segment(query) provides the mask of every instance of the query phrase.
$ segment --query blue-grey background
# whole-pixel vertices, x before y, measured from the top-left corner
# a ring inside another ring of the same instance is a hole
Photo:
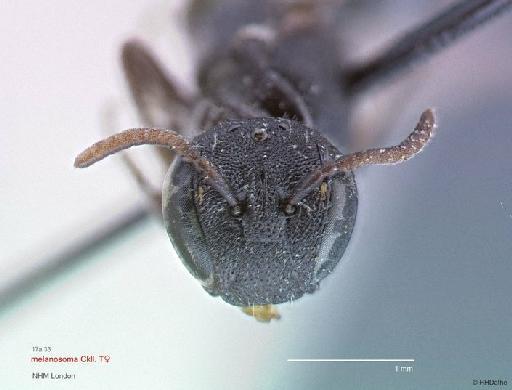
[[[178,261],[158,220],[147,221],[78,265],[0,312],[0,389],[27,389],[170,389],[470,389],[474,379],[502,379],[512,383],[512,157],[512,14],[507,14],[456,44],[389,89],[373,91],[359,106],[360,123],[387,127],[385,143],[396,143],[411,131],[422,109],[436,107],[440,126],[436,137],[420,156],[399,166],[365,168],[357,172],[360,200],[356,230],[344,260],[317,293],[280,308],[282,320],[271,324],[260,324],[220,300],[209,297]],[[112,158],[88,170],[78,172],[71,167],[75,153],[100,137],[105,110],[113,111],[120,128],[136,126],[118,64],[118,48],[124,39],[141,35],[158,51],[171,72],[187,85],[192,79],[191,59],[182,25],[181,2],[145,1],[78,2],[57,0],[50,2],[4,2],[0,7],[0,18],[5,30],[0,39],[2,49],[0,103],[2,122],[0,149],[1,202],[0,287],[40,265],[42,260],[133,203],[145,202],[117,159]],[[353,55],[365,55],[397,34],[441,9],[449,1],[389,1],[364,7],[354,20]],[[104,353],[113,356],[109,365],[43,365],[30,363],[33,346],[52,345],[54,357]],[[395,373],[395,363],[289,363],[287,358],[414,358],[413,373]],[[70,384],[31,380],[32,371],[66,371],[77,375]],[[377,114],[388,114],[392,120],[379,120]],[[147,150],[134,153],[142,159]],[[157,179],[161,172],[151,165]]]

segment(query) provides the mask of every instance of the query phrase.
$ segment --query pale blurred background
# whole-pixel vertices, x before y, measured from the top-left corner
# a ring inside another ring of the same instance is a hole
[[[263,325],[242,314],[239,310],[207,295],[181,264],[157,218],[148,219],[18,299],[0,306],[0,389],[362,389],[472,389],[473,379],[505,379],[512,384],[512,167],[511,160],[512,140],[512,12],[458,42],[413,74],[361,105],[367,113],[383,107],[389,113],[391,97],[397,97],[387,143],[397,142],[409,133],[420,112],[430,106],[438,108],[439,133],[423,154],[401,166],[366,168],[357,173],[360,201],[356,230],[342,263],[315,294],[281,307],[281,321]],[[171,72],[185,84],[193,82],[193,63],[183,24],[183,1],[47,1],[4,1],[0,6],[1,35],[0,136],[0,290],[36,269],[62,249],[133,207],[144,207],[144,200],[119,160],[113,157],[83,172],[72,168],[75,153],[103,136],[106,112],[114,113],[115,131],[140,124],[132,109],[119,64],[119,47],[126,38],[140,37],[150,43]],[[354,55],[364,55],[414,24],[434,14],[450,1],[396,1],[363,6],[353,19]],[[52,346],[52,356],[111,355],[110,364],[31,364],[32,346]],[[289,363],[287,358],[414,358],[413,373],[395,373],[395,363]],[[61,382],[32,379],[32,372],[74,373],[77,379]],[[141,159],[148,149],[135,152]],[[162,172],[153,167],[155,178]]]

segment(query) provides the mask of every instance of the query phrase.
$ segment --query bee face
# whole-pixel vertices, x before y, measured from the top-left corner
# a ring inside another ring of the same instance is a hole
[[[344,174],[325,181],[295,206],[290,208],[284,202],[299,181],[326,162],[341,157],[339,151],[315,130],[290,120],[273,118],[265,118],[222,122],[194,139],[193,143],[200,154],[215,165],[239,202],[235,209],[182,159],[177,159],[168,172],[163,191],[163,214],[169,236],[185,265],[211,295],[219,295],[228,303],[239,306],[275,304],[293,300],[316,290],[320,281],[332,271],[341,258],[349,242],[355,221],[357,206],[357,192],[353,174]]]

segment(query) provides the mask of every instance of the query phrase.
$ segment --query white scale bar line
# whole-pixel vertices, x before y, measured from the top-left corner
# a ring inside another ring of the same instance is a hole
[[[415,362],[415,359],[287,359],[288,362]]]

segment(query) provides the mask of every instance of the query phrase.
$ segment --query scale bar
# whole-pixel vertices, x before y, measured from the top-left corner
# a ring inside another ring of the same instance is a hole
[[[405,359],[287,359],[288,362],[415,362],[415,359],[409,358]]]

